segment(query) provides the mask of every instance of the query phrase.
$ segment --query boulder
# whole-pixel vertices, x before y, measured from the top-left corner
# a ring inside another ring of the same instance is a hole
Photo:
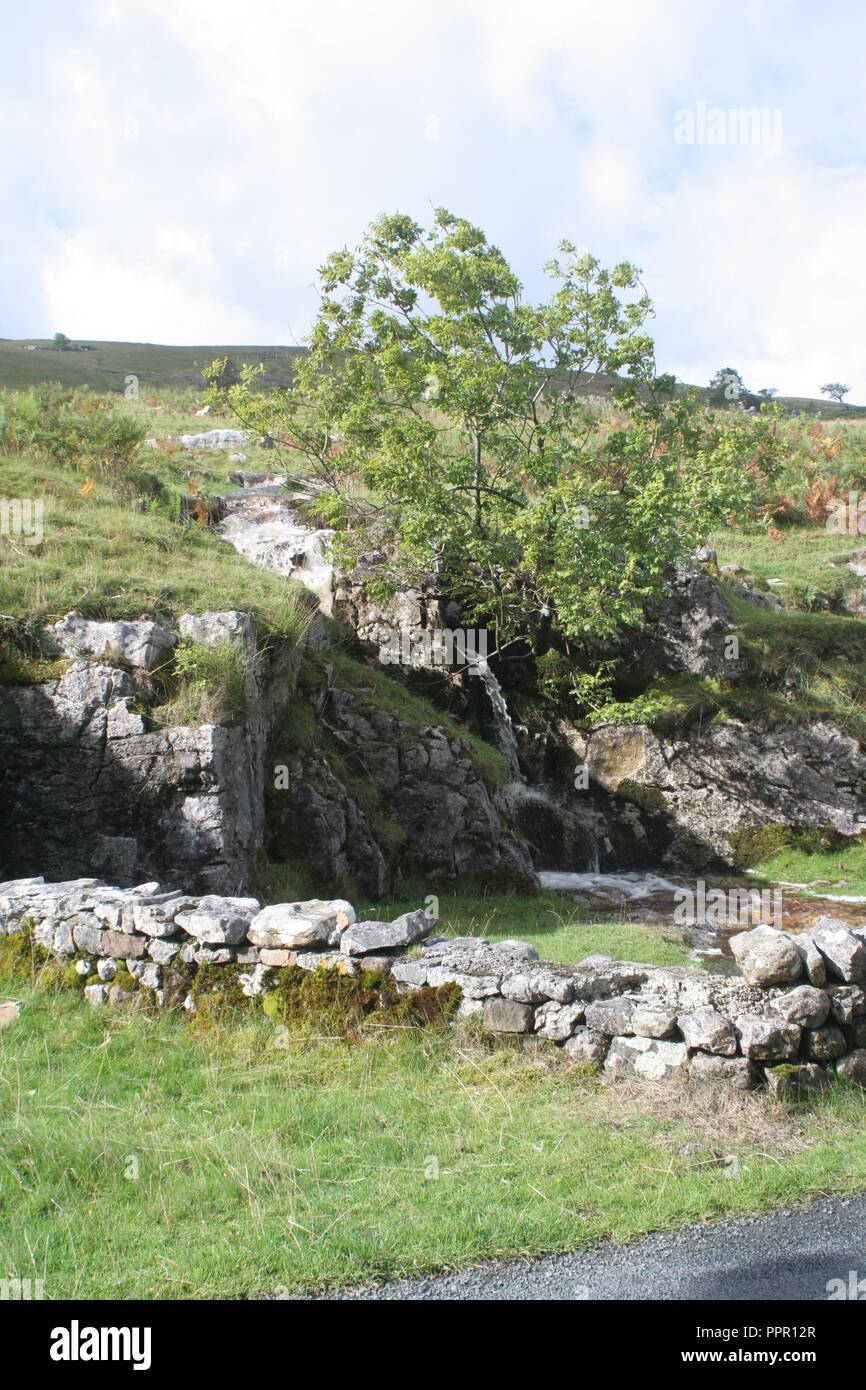
[[[404,914],[389,923],[381,922],[356,923],[343,932],[340,941],[340,949],[351,956],[362,955],[400,947],[407,947],[421,941],[435,929],[436,919],[427,915],[423,908]]]
[[[300,902],[277,904],[264,908],[253,917],[247,934],[250,942],[263,948],[296,950],[337,945],[346,928],[355,922],[355,913],[351,904],[345,900],[327,900],[313,899]]]
[[[760,925],[753,930],[735,935],[730,940],[731,951],[744,977],[749,984],[763,987],[794,982],[803,974],[804,965],[800,953],[789,938],[782,932],[767,925]]]
[[[850,931],[844,923],[831,917],[821,917],[811,927],[810,936],[823,957],[830,977],[848,983],[866,979],[866,943],[861,937]]]
[[[552,1001],[538,1008],[535,1017],[535,1032],[541,1036],[557,1042],[563,1042],[571,1035],[575,1027],[584,1020],[584,1005],[580,1003],[567,1005]]]
[[[799,1025],[758,1015],[742,1015],[736,1021],[736,1029],[743,1054],[752,1061],[783,1061],[796,1059],[800,1044],[802,1031]]]
[[[103,939],[103,949],[115,959],[128,960],[134,960],[142,958],[146,954],[148,943],[148,938],[137,934],[133,934],[122,931],[105,931]]]
[[[77,611],[73,611],[49,628],[46,637],[46,649],[50,652],[62,653],[70,657],[104,660],[115,666],[137,669],[150,670],[163,662],[176,643],[176,636],[156,623],[148,620],[122,621],[91,621]]]
[[[689,1063],[689,1078],[699,1082],[715,1083],[723,1082],[739,1090],[750,1090],[756,1083],[754,1071],[749,1061],[743,1057],[728,1057],[700,1052],[696,1052],[691,1055]]]
[[[245,939],[250,925],[260,912],[260,904],[256,899],[208,895],[201,898],[195,908],[177,913],[174,920],[183,930],[204,945],[223,946],[237,944]]]
[[[587,1026],[595,1031],[603,1033],[609,1036],[626,1035],[632,1032],[631,1021],[634,1008],[634,1001],[626,998],[612,998],[588,1004],[586,1008],[585,1021]]]
[[[851,1081],[862,1087],[866,1087],[866,1049],[857,1049],[838,1059],[836,1063],[836,1073],[842,1080]]]
[[[847,1044],[844,1035],[838,1026],[831,1024],[822,1027],[803,1030],[803,1049],[806,1056],[814,1061],[827,1061],[834,1060],[844,1055],[847,1050]]]
[[[646,1005],[636,1005],[631,1014],[631,1027],[636,1036],[660,1039],[669,1038],[675,1030],[677,1022],[676,1009]]]
[[[563,1048],[564,1053],[573,1061],[583,1063],[588,1063],[598,1066],[604,1061],[608,1049],[609,1041],[606,1035],[595,1031],[583,1025],[578,1025],[571,1036],[566,1041]]]
[[[820,1028],[826,1021],[830,1012],[830,999],[824,991],[809,985],[801,985],[770,1001],[769,1009],[787,1022],[796,1024],[805,1028]]]
[[[765,1071],[765,1078],[768,1090],[775,1098],[783,1100],[792,1095],[803,1095],[823,1090],[828,1082],[828,1073],[824,1068],[813,1063],[806,1063],[799,1065],[788,1064],[775,1067],[768,1067]]]
[[[689,1049],[726,1056],[734,1056],[738,1049],[737,1039],[732,1023],[710,1005],[691,1012],[678,1015],[677,1024]]]
[[[606,1072],[616,1078],[635,1075],[652,1080],[663,1080],[679,1073],[688,1065],[688,1052],[684,1043],[629,1036],[613,1038],[604,1066]]]
[[[525,1034],[531,1032],[533,1024],[533,1010],[531,1006],[496,996],[485,1000],[483,1017],[484,1027],[490,1032],[514,1034]]]

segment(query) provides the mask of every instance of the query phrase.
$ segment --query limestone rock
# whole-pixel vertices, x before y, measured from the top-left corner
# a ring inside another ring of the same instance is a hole
[[[752,1061],[782,1061],[796,1058],[800,1044],[802,1031],[799,1025],[757,1015],[746,1015],[736,1019],[736,1028],[743,1054]]]
[[[689,1063],[689,1078],[699,1082],[714,1083],[723,1082],[739,1090],[750,1090],[755,1084],[755,1076],[751,1065],[745,1057],[728,1057],[700,1052],[696,1052],[691,1055]]]
[[[789,937],[801,957],[809,984],[820,989],[826,984],[827,976],[826,964],[822,955],[808,933],[800,933]]]
[[[793,1023],[805,1028],[820,1028],[826,1021],[830,1012],[830,999],[824,991],[809,985],[801,985],[770,1001],[770,1009],[787,1022]]]
[[[859,1049],[849,1053],[845,1056],[838,1059],[836,1063],[836,1075],[844,1080],[853,1082],[862,1087],[866,1087],[866,1049]]]
[[[126,621],[91,621],[74,610],[50,628],[46,643],[48,650],[59,651],[70,657],[106,660],[121,667],[150,670],[161,663],[176,644],[174,635],[154,622],[146,620]]]
[[[563,1042],[571,1035],[577,1025],[584,1020],[584,1004],[565,1005],[552,1001],[538,1008],[535,1017],[535,1032],[539,1035],[557,1042]]]
[[[135,931],[154,938],[174,936],[177,931],[176,918],[179,913],[194,913],[198,907],[198,899],[183,896],[178,892],[157,895],[134,902],[132,909],[133,922]]]
[[[533,1010],[531,1006],[499,997],[492,997],[485,1001],[483,1018],[485,1028],[491,1032],[515,1034],[523,1034],[531,1032],[533,1024]]]
[[[632,1000],[620,998],[599,1001],[586,1006],[585,1024],[592,1029],[610,1036],[631,1034],[631,1022],[634,1005]]]
[[[827,991],[830,1003],[830,1011],[834,1021],[842,1025],[849,1025],[856,1019],[866,1015],[866,993],[861,987],[854,985],[829,985]]]
[[[734,1056],[738,1049],[737,1039],[732,1023],[712,1007],[706,1007],[688,1013],[680,1014],[677,1018],[677,1024],[689,1049],[726,1056]]]
[[[319,946],[336,945],[347,927],[356,921],[353,906],[345,900],[327,900],[313,899],[301,902],[276,904],[258,911],[251,921],[247,935],[250,942],[259,947],[295,950]]]
[[[606,1035],[590,1029],[583,1025],[578,1025],[571,1037],[566,1040],[563,1051],[571,1060],[600,1066],[607,1055],[609,1040]]]
[[[823,1027],[803,1030],[803,1049],[806,1056],[814,1061],[829,1061],[841,1057],[847,1050],[846,1040],[840,1028],[832,1023]]]
[[[639,1004],[634,1007],[630,1019],[632,1031],[638,1036],[660,1039],[668,1038],[674,1033],[677,1023],[676,1009]]]
[[[344,931],[340,939],[340,949],[353,956],[413,945],[431,933],[436,925],[436,919],[428,916],[422,908],[399,916],[390,923],[378,922],[356,923]]]
[[[732,936],[730,942],[731,950],[744,977],[749,984],[764,987],[794,982],[803,972],[803,962],[798,951],[790,939],[781,932],[767,925],[760,925],[752,930]]]
[[[852,932],[839,920],[828,916],[819,918],[810,928],[810,936],[825,960],[830,977],[849,983],[866,979],[866,941]]]
[[[200,899],[196,907],[176,914],[174,920],[183,930],[205,945],[224,946],[237,944],[245,939],[250,925],[260,913],[260,903],[254,898],[221,897],[216,895],[208,895]]]
[[[101,983],[95,983],[84,987],[84,993],[85,999],[90,1006],[95,1007],[101,1006],[106,1002],[108,995],[108,986]]]
[[[662,1080],[675,1075],[688,1065],[688,1052],[684,1043],[629,1036],[613,1038],[604,1066],[606,1072],[616,1078],[635,1075],[652,1080]]]

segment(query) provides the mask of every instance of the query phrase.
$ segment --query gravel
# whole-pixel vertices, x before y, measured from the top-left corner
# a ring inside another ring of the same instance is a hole
[[[850,1271],[858,1271],[857,1278],[866,1280],[866,1194],[850,1198],[824,1199],[800,1210],[783,1209],[757,1217],[735,1219],[653,1235],[623,1246],[606,1243],[579,1253],[488,1263],[473,1269],[428,1278],[393,1281],[356,1290],[332,1291],[319,1296],[332,1299],[449,1300],[645,1300],[827,1300],[829,1280],[842,1279],[848,1284]]]

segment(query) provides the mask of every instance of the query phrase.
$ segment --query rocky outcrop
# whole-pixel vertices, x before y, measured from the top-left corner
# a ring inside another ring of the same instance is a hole
[[[833,1072],[863,1084],[866,1068],[866,927],[852,931],[831,921],[812,935],[834,982],[822,989],[804,982],[808,952],[790,954],[786,935],[765,926],[747,934],[736,955],[753,963],[763,955],[786,983],[762,986],[743,978],[615,960],[599,954],[569,966],[543,961],[527,941],[434,937],[435,919],[419,908],[390,922],[357,922],[352,904],[341,899],[276,904],[262,908],[256,899],[163,892],[155,881],[125,891],[90,878],[52,884],[33,878],[0,884],[0,935],[30,931],[35,944],[65,964],[82,980],[89,1003],[127,1002],[136,988],[152,991],[158,1003],[170,1003],[195,966],[226,966],[248,996],[267,995],[282,968],[335,969],[349,976],[368,968],[386,973],[402,992],[460,986],[459,1017],[473,1017],[489,1032],[542,1038],[574,1060],[601,1065],[612,1080],[624,1076],[660,1081],[679,1075],[746,1088],[766,1079],[775,1092],[821,1087]],[[195,1008],[194,993],[189,993],[185,1007]]]
[[[469,741],[434,724],[420,724],[377,702],[374,689],[340,684],[339,673],[331,669],[322,685],[305,693],[323,736],[319,749],[296,749],[275,737],[272,750],[273,764],[285,770],[282,786],[268,792],[267,812],[269,852],[276,858],[306,857],[319,881],[334,882],[352,873],[371,896],[383,896],[398,869],[421,871],[433,881],[472,877],[530,888],[537,886],[531,858],[523,842],[504,824]]]
[[[59,644],[73,663],[58,679],[31,686],[0,688],[0,866],[8,874],[44,872],[56,877],[98,872],[123,885],[154,877],[198,891],[234,892],[250,881],[255,853],[263,838],[265,753],[272,724],[294,687],[301,648],[268,670],[252,661],[255,643],[248,614],[229,612],[181,618],[180,633],[200,642],[239,641],[250,656],[249,709],[243,724],[152,728],[141,699],[140,675],[169,653],[178,637],[153,622],[99,623],[71,614],[50,631],[48,645]]]

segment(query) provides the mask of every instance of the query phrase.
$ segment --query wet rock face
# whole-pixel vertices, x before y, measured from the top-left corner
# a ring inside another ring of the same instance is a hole
[[[273,743],[272,762],[286,770],[284,787],[267,792],[268,851],[276,859],[304,853],[324,886],[351,872],[371,896],[379,897],[388,891],[396,865],[410,864],[437,880],[475,875],[529,888],[537,883],[526,845],[504,825],[467,741],[432,725],[419,727],[391,710],[380,708],[370,694],[327,683],[308,695],[319,722],[330,734],[329,746],[313,751],[286,748],[278,740]],[[362,807],[351,779],[362,778],[365,793]]]

